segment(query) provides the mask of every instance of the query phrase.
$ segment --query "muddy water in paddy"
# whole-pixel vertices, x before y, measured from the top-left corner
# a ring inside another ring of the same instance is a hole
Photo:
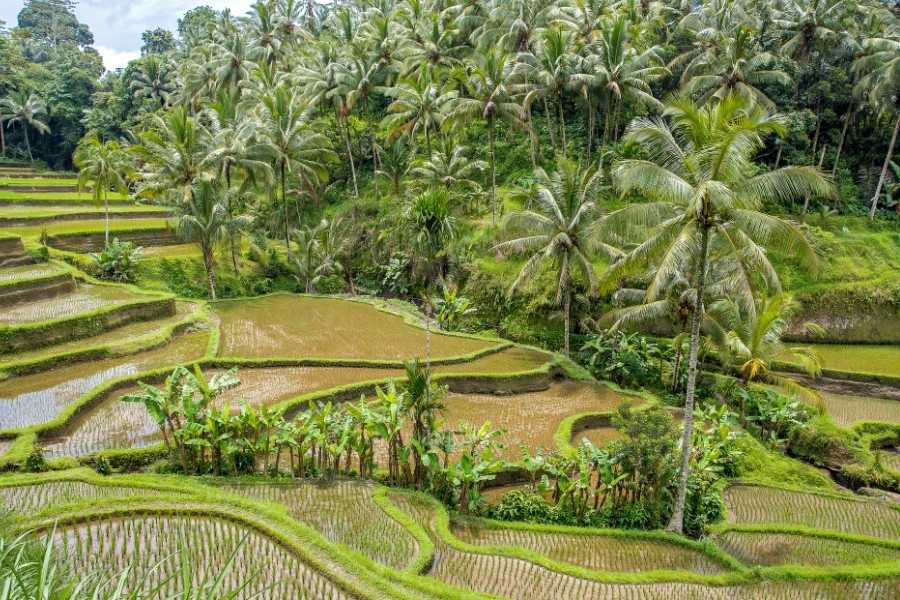
[[[94,409],[77,418],[69,429],[70,433],[47,444],[47,453],[52,456],[78,456],[102,449],[140,447],[161,442],[157,426],[141,404],[120,402],[120,397],[138,391],[138,386],[118,390]],[[308,393],[348,384],[403,376],[405,371],[398,369],[327,367],[274,367],[270,368],[245,368],[237,370],[241,385],[225,392],[221,400],[236,407],[243,399],[252,405],[271,405]],[[451,365],[435,368],[440,373],[443,369],[459,373],[461,367],[469,373],[506,371],[513,372],[538,366],[548,357],[542,353],[512,348],[463,365]],[[223,370],[207,370],[207,376]]]
[[[159,348],[127,356],[96,361],[79,363],[40,373],[13,378],[0,383],[0,429],[18,428],[45,422],[53,418],[70,403],[76,400],[96,386],[111,379],[182,362],[201,358],[204,354],[208,337],[207,332],[193,332],[176,337],[171,343]]]
[[[27,279],[50,274],[63,272],[59,268],[49,264],[32,264],[14,267],[3,268],[0,272],[0,282],[5,282],[23,279]]]
[[[425,356],[426,331],[406,324],[401,317],[387,313],[365,303],[338,299],[277,295],[257,299],[221,302],[214,308],[222,320],[219,355],[237,357],[306,357],[396,360]],[[431,338],[431,356],[435,358],[462,355],[495,346],[493,342],[432,333]]]
[[[442,418],[447,426],[454,428],[462,421],[478,426],[488,420],[494,429],[504,428],[507,432],[502,439],[506,446],[502,454],[509,459],[519,459],[521,452],[519,446],[524,445],[532,451],[540,447],[554,449],[554,435],[561,421],[568,416],[579,413],[612,411],[622,402],[628,399],[604,386],[572,381],[553,383],[547,391],[510,395],[472,394],[449,394],[446,399]]]

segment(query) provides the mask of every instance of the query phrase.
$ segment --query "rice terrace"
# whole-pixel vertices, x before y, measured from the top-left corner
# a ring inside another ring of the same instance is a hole
[[[708,600],[900,600],[900,158],[900,7],[885,0],[218,0],[206,6],[195,0],[5,0],[0,7],[0,600]]]

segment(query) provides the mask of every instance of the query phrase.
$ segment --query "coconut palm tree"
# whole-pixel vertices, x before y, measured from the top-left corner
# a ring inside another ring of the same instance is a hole
[[[393,100],[387,108],[387,115],[381,123],[387,131],[388,140],[395,139],[403,133],[414,143],[419,133],[424,135],[427,155],[432,155],[432,133],[440,131],[447,105],[455,98],[455,92],[449,91],[446,87],[434,82],[427,75],[418,79],[402,81],[396,86],[384,89],[384,94]]]
[[[92,185],[92,194],[95,202],[103,201],[105,216],[105,245],[109,245],[109,231],[110,225],[108,196],[110,189],[123,194],[127,192],[126,176],[131,171],[127,151],[117,142],[112,140],[103,142],[95,132],[85,137],[79,144],[73,156],[74,162],[79,171],[78,186],[83,190],[90,181]]]
[[[195,185],[195,189],[188,202],[180,207],[177,225],[178,235],[187,241],[197,243],[200,247],[206,272],[209,293],[212,300],[216,300],[216,279],[214,249],[216,243],[225,234],[228,221],[228,212],[221,186],[209,181],[201,181]]]
[[[612,258],[621,256],[621,252],[609,245],[598,241],[592,230],[599,216],[597,200],[602,174],[598,166],[583,167],[566,159],[559,159],[556,172],[549,176],[542,168],[535,171],[539,184],[534,195],[535,209],[513,212],[504,219],[504,226],[525,231],[523,236],[497,244],[494,248],[502,252],[525,253],[530,255],[508,291],[512,294],[549,262],[556,271],[556,304],[562,305],[564,318],[564,349],[567,355],[570,351],[570,319],[572,293],[574,286],[573,272],[580,272],[591,293],[597,288],[597,279],[591,258],[595,249]]]
[[[32,153],[28,129],[33,128],[41,135],[51,132],[49,126],[41,120],[40,116],[46,113],[46,107],[43,101],[34,93],[21,92],[14,92],[8,97],[0,100],[0,128],[6,123],[8,129],[17,122],[22,130],[30,163],[34,161]]]
[[[286,85],[278,85],[260,98],[262,105],[262,134],[265,145],[264,149],[280,182],[283,223],[286,247],[289,243],[289,224],[287,204],[287,174],[296,172],[297,176],[309,186],[315,181],[327,177],[327,164],[336,158],[330,142],[324,135],[311,131],[303,115],[303,108],[296,93]],[[272,199],[274,206],[275,202],[274,195]]]
[[[171,98],[177,89],[175,81],[175,71],[174,66],[166,55],[150,54],[140,59],[138,67],[134,73],[134,78],[130,85],[131,90],[136,98],[142,99],[147,98],[158,108],[165,108],[169,103]]]
[[[495,142],[497,121],[502,121],[514,126],[523,123],[526,117],[523,107],[515,101],[510,88],[512,64],[509,55],[490,49],[484,52],[477,52],[474,57],[474,65],[466,70],[463,93],[455,96],[448,103],[446,116],[451,123],[469,122],[474,119],[482,119],[488,128],[490,151],[492,223],[496,224],[497,216],[496,187],[496,159]]]
[[[696,98],[699,103],[705,103],[714,98],[720,99],[730,94],[737,94],[761,104],[770,109],[774,109],[774,104],[759,87],[774,84],[786,85],[790,83],[790,77],[784,72],[776,68],[770,68],[776,59],[771,53],[761,51],[750,29],[743,26],[737,28],[734,37],[725,42],[712,45],[692,59],[684,69],[681,80],[683,90]]]
[[[780,294],[774,296],[760,298],[754,311],[747,313],[740,304],[726,298],[711,304],[707,312],[713,317],[709,320],[716,325],[712,338],[719,350],[719,355],[730,365],[738,371],[745,385],[755,381],[774,383],[789,391],[816,398],[816,393],[788,377],[779,376],[771,367],[776,360],[790,361],[799,364],[806,373],[814,377],[822,373],[822,359],[812,348],[788,346],[781,340],[788,327],[790,318],[801,306],[789,296]],[[816,323],[806,322],[803,327],[812,335],[822,335],[825,331]]]
[[[781,54],[805,61],[816,47],[826,43],[833,46],[848,44],[853,39],[846,35],[841,19],[849,12],[850,6],[846,0],[787,0],[783,5],[776,5],[774,16],[774,24],[781,28],[786,39],[781,47]]]
[[[488,166],[484,161],[471,159],[466,156],[468,149],[462,145],[448,143],[445,147],[434,151],[428,160],[420,160],[412,170],[412,174],[426,180],[430,185],[441,186],[452,192],[461,189],[476,193],[481,192],[481,186],[473,178]]]
[[[767,249],[788,251],[807,264],[815,262],[815,253],[798,226],[760,211],[765,200],[791,200],[805,194],[830,197],[835,194],[832,184],[813,167],[793,166],[754,175],[753,156],[762,147],[764,136],[784,132],[783,119],[768,114],[762,106],[738,94],[730,94],[717,102],[700,108],[684,97],[671,102],[664,113],[668,120],[639,118],[632,123],[624,139],[643,147],[649,158],[622,160],[614,166],[613,179],[621,193],[642,195],[647,201],[632,203],[610,214],[600,229],[610,235],[624,235],[638,227],[649,228],[647,238],[607,271],[605,281],[614,281],[655,264],[655,273],[644,296],[648,302],[659,298],[672,274],[694,267],[694,302],[690,339],[681,468],[675,504],[668,530],[682,532],[690,463],[700,327],[703,313],[708,260],[711,246],[731,248],[735,264],[741,266],[746,278],[779,292],[778,278],[767,257]]]
[[[854,91],[858,97],[867,99],[879,114],[894,121],[893,131],[877,185],[871,201],[868,218],[873,219],[893,154],[900,128],[900,109],[896,100],[900,95],[900,40],[886,37],[877,37],[864,40],[863,45],[864,54],[853,63],[853,70],[858,78]]]
[[[143,163],[139,188],[139,194],[155,197],[167,197],[179,204],[184,204],[190,201],[198,178],[206,172],[203,163],[207,155],[207,144],[209,133],[196,118],[190,116],[186,107],[180,106],[164,113],[153,116],[153,126],[140,134],[140,144],[131,147]]]

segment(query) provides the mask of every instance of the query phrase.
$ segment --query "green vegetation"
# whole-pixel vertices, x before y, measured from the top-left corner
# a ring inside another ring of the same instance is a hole
[[[898,13],[875,0],[641,2],[450,0],[328,3],[260,0],[243,16],[199,6],[181,16],[177,32],[145,31],[139,59],[106,73],[76,0],[26,0],[12,28],[0,23],[0,514],[0,599],[321,598],[452,600],[594,598],[888,598],[900,586],[900,510],[888,500],[900,491],[900,359],[900,235],[896,150],[900,53]]]

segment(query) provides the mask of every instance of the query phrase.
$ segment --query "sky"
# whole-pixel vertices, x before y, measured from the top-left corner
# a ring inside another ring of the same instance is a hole
[[[79,21],[89,26],[95,38],[94,46],[103,57],[105,67],[111,70],[125,66],[128,61],[140,56],[141,34],[146,30],[161,27],[177,33],[177,19],[190,9],[199,5],[208,5],[215,9],[230,8],[234,15],[243,15],[254,0],[78,0],[76,15]],[[18,13],[24,5],[24,0],[0,0],[0,20],[5,21],[8,27],[16,26]]]

